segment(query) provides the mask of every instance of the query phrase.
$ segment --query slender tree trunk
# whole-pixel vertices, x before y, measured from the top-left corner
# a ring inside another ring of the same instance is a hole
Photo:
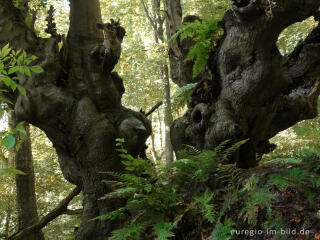
[[[22,143],[19,150],[15,154],[15,167],[20,170],[27,174],[25,175],[16,175],[17,198],[18,218],[18,230],[21,230],[39,221],[37,209],[35,190],[35,177],[34,173],[32,153],[31,149],[30,130],[29,124],[24,125],[27,135],[27,137]],[[40,230],[24,238],[27,240],[40,240],[44,239],[44,236],[41,230]],[[20,138],[16,135],[17,140]],[[15,125],[18,123],[14,121]]]
[[[10,225],[12,212],[11,212],[12,210],[11,209],[7,209],[6,212],[6,217],[5,224],[4,235],[6,239],[9,236],[10,232]]]
[[[166,59],[164,59],[158,63],[161,75],[162,83],[163,102],[164,110],[165,139],[165,149],[166,163],[170,163],[173,162],[173,149],[170,138],[170,127],[173,121],[171,109],[170,92],[170,86],[168,66]],[[158,46],[161,53],[165,51],[164,47],[161,47],[160,44],[163,44],[165,39],[164,34],[164,17],[162,17],[160,9],[161,1],[159,0],[152,0],[152,11],[149,11],[147,4],[145,0],[141,0],[142,5],[144,9],[146,15],[154,31],[155,41]]]
[[[170,92],[170,87],[169,76],[168,67],[166,63],[159,67],[161,67],[162,77],[162,89],[164,98],[163,100],[164,110],[165,140],[165,150],[166,162],[167,164],[173,162],[173,148],[171,143],[170,134],[170,127],[173,121],[171,109]]]
[[[159,110],[157,114],[159,126],[160,141],[160,148],[163,149],[163,131],[161,118],[160,113],[160,112]]]

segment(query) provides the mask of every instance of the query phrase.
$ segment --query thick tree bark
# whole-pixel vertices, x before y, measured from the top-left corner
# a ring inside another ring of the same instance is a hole
[[[151,133],[151,126],[144,114],[127,109],[121,105],[121,98],[124,91],[122,80],[118,74],[112,71],[120,56],[122,39],[124,35],[124,29],[120,27],[118,23],[113,21],[108,25],[103,25],[106,29],[104,38],[102,31],[98,29],[97,24],[101,22],[99,0],[70,0],[70,28],[62,50],[59,52],[57,42],[59,38],[55,33],[55,29],[49,29],[53,36],[58,38],[43,39],[37,38],[24,23],[21,13],[13,7],[11,1],[5,0],[0,0],[1,21],[0,26],[0,45],[10,42],[12,46],[18,49],[22,48],[39,57],[38,62],[44,69],[45,73],[34,75],[21,81],[27,92],[27,97],[19,95],[15,103],[15,116],[19,121],[24,120],[42,129],[53,143],[56,149],[62,171],[67,180],[83,188],[83,216],[82,223],[77,233],[76,240],[83,240],[92,239],[99,240],[105,239],[114,227],[111,223],[92,219],[117,207],[121,203],[107,202],[99,199],[110,190],[102,181],[109,176],[101,172],[112,171],[122,171],[123,167],[115,147],[115,138],[124,138],[126,142],[124,146],[135,156],[145,151],[145,140]]]
[[[35,177],[33,165],[33,161],[31,147],[30,133],[28,124],[24,125],[27,135],[27,137],[22,143],[19,150],[15,153],[15,165],[16,169],[23,171],[27,175],[16,175],[17,198],[18,218],[18,231],[28,227],[35,223],[39,221],[38,217],[36,200],[35,189]],[[24,239],[29,240],[40,240],[44,239],[44,235],[40,229],[24,237]],[[17,123],[13,124],[16,125]]]
[[[211,149],[222,141],[230,138],[234,142],[244,139],[250,139],[233,157],[238,166],[248,168],[256,165],[256,154],[263,154],[272,150],[273,146],[269,144],[268,139],[283,130],[302,120],[312,118],[317,115],[317,100],[320,90],[319,82],[320,58],[320,26],[316,28],[305,41],[299,44],[293,53],[288,56],[281,56],[276,44],[278,37],[282,30],[294,23],[318,14],[320,2],[299,0],[291,1],[276,0],[276,7],[272,9],[272,16],[266,12],[269,2],[260,0],[232,0],[232,10],[226,12],[222,23],[225,33],[216,52],[212,53],[208,65],[213,75],[211,79],[200,82],[196,87],[190,99],[190,106],[192,110],[188,111],[185,116],[175,121],[171,129],[172,142],[176,151],[183,148],[183,144],[190,144],[202,149]],[[219,89],[214,88],[211,86],[220,86]]]

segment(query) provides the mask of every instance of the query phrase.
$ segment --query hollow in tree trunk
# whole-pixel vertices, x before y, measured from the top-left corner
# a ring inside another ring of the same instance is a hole
[[[250,139],[232,158],[239,167],[248,168],[257,165],[256,157],[271,151],[275,148],[268,140],[279,132],[288,128],[301,120],[317,117],[317,101],[320,90],[320,26],[316,27],[304,41],[300,43],[289,56],[281,56],[276,44],[279,35],[285,28],[294,23],[315,15],[318,21],[320,1],[306,1],[300,0],[292,1],[232,0],[232,9],[226,12],[221,24],[224,30],[224,34],[215,51],[211,53],[208,63],[208,69],[210,78],[206,77],[199,82],[192,93],[189,103],[190,110],[181,118],[175,120],[171,128],[171,138],[175,151],[182,149],[184,144],[189,144],[201,149],[212,149],[223,141],[228,139],[234,142],[245,139]],[[276,2],[270,15],[270,9],[272,2]],[[181,86],[189,82],[179,82]],[[180,75],[179,80],[183,81],[184,77]]]

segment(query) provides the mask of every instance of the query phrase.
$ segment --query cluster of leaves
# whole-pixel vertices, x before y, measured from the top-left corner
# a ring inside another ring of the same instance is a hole
[[[188,55],[186,59],[187,60],[195,61],[193,67],[193,76],[194,78],[200,74],[205,66],[208,60],[210,51],[215,47],[218,41],[222,35],[223,31],[221,27],[219,27],[219,20],[215,18],[210,18],[212,19],[199,21],[199,20],[190,23],[186,23],[182,25],[177,33],[172,36],[171,40],[176,39],[180,36],[180,41],[181,41],[187,38],[191,38],[195,42],[189,51]]]
[[[32,62],[38,58],[34,56],[27,56],[26,52],[21,50],[15,51],[8,44],[0,49],[0,117],[1,119],[8,110],[8,105],[13,105],[13,104],[6,95],[10,90],[13,91],[18,90],[22,95],[26,96],[26,92],[23,86],[19,84],[19,73],[21,76],[24,75],[30,77],[32,72],[35,73],[40,73],[44,71],[40,66],[32,65]],[[23,126],[24,122],[22,122],[9,131],[4,130],[0,132],[1,144],[5,146],[8,151],[15,146],[17,150],[18,150],[22,142],[25,138],[27,134]],[[0,173],[21,173],[19,171],[12,169],[2,169]],[[19,141],[16,141],[15,135],[18,134],[19,136]]]
[[[124,240],[127,239],[149,239],[154,238],[164,240],[174,236],[174,230],[179,227],[180,222],[186,215],[201,216],[197,221],[212,224],[217,222],[218,216],[214,202],[214,193],[208,190],[205,184],[215,185],[209,177],[215,175],[220,179],[231,179],[232,171],[229,170],[235,165],[231,163],[227,169],[223,163],[230,154],[246,141],[237,143],[230,148],[226,148],[227,140],[213,150],[201,152],[192,147],[179,153],[182,158],[167,166],[160,166],[156,167],[150,162],[144,159],[135,158],[128,154],[126,150],[122,148],[123,140],[119,138],[117,144],[125,169],[126,173],[111,172],[107,172],[113,179],[104,182],[115,190],[104,196],[101,200],[123,199],[124,203],[122,207],[96,218],[102,220],[108,220],[125,219],[123,228],[113,231],[110,239]],[[225,221],[225,225],[219,222],[219,225],[212,234],[212,239],[224,239],[216,236],[225,236],[225,240],[230,234],[229,228],[233,227],[233,223],[229,221]]]

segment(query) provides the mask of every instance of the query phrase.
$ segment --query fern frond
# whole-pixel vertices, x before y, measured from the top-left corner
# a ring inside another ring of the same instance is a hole
[[[145,227],[145,224],[143,223],[134,223],[136,224],[131,224],[120,229],[112,231],[112,236],[107,239],[109,240],[131,240],[140,239],[141,232],[142,232]]]
[[[271,202],[275,199],[275,195],[268,190],[270,189],[264,188],[256,188],[251,190],[248,195],[246,199],[245,207],[241,210],[240,216],[244,216],[244,220],[248,222],[251,226],[256,226],[257,222],[257,217],[259,209],[260,208],[266,208],[269,214],[271,211]]]
[[[194,197],[194,199],[198,204],[201,208],[205,218],[211,223],[214,223],[216,220],[216,215],[217,215],[213,205],[211,202],[213,198],[214,194],[212,193],[210,193],[206,190],[204,194],[200,196]]]
[[[230,240],[232,236],[232,231],[234,231],[235,224],[230,218],[226,219],[224,223],[219,222],[215,227],[211,235],[211,240]]]
[[[166,240],[171,237],[174,237],[174,232],[173,234],[172,230],[177,227],[175,222],[168,222],[160,221],[153,225],[154,230],[157,236],[156,240]]]
[[[197,84],[198,83],[190,83],[192,84],[188,84],[180,88],[173,94],[171,98],[172,100],[172,109],[177,111],[178,109],[182,108],[187,104],[193,90]]]
[[[269,183],[276,186],[279,190],[283,191],[285,188],[290,187],[297,185],[303,184],[305,182],[310,178],[310,173],[302,169],[298,168],[294,168],[292,169],[283,171],[282,173],[274,174],[272,174],[269,178]]]
[[[118,198],[127,198],[133,195],[137,190],[136,188],[132,187],[124,187],[126,188],[121,188],[117,189],[114,191],[104,195],[104,196],[99,199],[101,200],[113,199]]]
[[[193,146],[186,144],[182,145],[184,146],[188,149],[190,154],[197,155],[201,154],[202,152],[202,151]]]

